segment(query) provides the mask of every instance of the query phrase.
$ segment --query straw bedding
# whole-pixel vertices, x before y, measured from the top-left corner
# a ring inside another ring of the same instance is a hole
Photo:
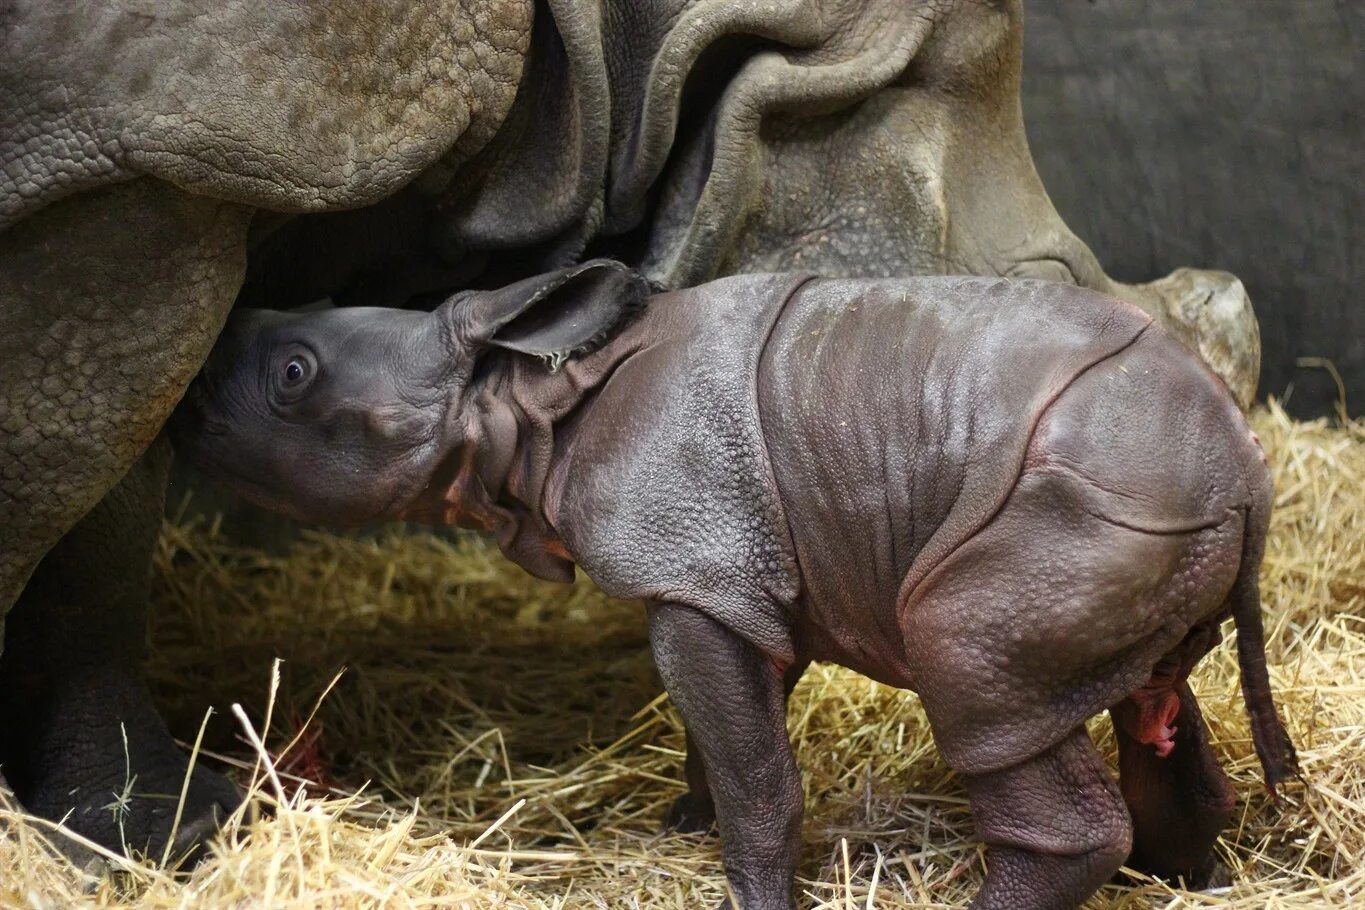
[[[169,523],[158,551],[151,678],[176,734],[192,744],[209,703],[218,709],[204,728],[198,760],[228,769],[272,815],[234,817],[211,858],[187,876],[110,857],[115,872],[92,884],[50,849],[51,827],[8,810],[0,837],[0,905],[9,906],[664,908],[712,907],[724,894],[716,840],[659,832],[664,809],[680,793],[682,733],[651,669],[640,606],[608,602],[585,581],[569,587],[536,583],[480,542],[388,533],[365,539],[307,535],[283,558],[228,545],[204,524]],[[1268,646],[1278,701],[1299,750],[1306,779],[1274,806],[1265,795],[1251,748],[1230,639],[1204,661],[1194,677],[1219,756],[1235,780],[1240,811],[1218,847],[1232,885],[1201,894],[1142,879],[1105,888],[1088,907],[1307,907],[1352,905],[1365,883],[1365,424],[1295,423],[1273,404],[1254,419],[1277,472],[1277,507],[1263,575]],[[814,666],[791,700],[790,725],[808,792],[799,905],[845,909],[961,906],[978,887],[985,868],[959,782],[937,756],[916,698],[833,667]],[[1098,718],[1091,731],[1112,758],[1108,720]]]

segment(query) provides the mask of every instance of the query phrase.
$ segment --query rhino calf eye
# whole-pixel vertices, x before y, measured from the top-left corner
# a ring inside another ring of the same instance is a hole
[[[306,378],[308,371],[308,364],[302,358],[296,357],[288,361],[284,370],[284,378],[287,384],[296,384]]]

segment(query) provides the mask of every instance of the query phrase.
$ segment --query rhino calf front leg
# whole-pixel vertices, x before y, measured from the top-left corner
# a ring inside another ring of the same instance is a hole
[[[664,820],[664,830],[682,833],[703,833],[713,831],[715,826],[715,808],[700,749],[689,733],[686,739],[686,754],[684,774],[689,790],[673,802]],[[784,705],[809,665],[809,660],[799,659],[788,667],[783,676]]]
[[[1077,906],[1118,871],[1131,849],[1132,825],[1125,803],[1083,726],[1043,754],[1001,771],[966,776],[966,785],[979,838],[988,845],[986,879],[970,910],[1067,910]]]
[[[649,611],[650,640],[655,661],[666,688],[683,717],[692,744],[699,748],[723,841],[723,858],[729,884],[739,906],[734,910],[793,910],[792,887],[799,850],[803,796],[798,772],[787,733],[783,673],[771,658],[698,610],[674,604],[656,604]]]

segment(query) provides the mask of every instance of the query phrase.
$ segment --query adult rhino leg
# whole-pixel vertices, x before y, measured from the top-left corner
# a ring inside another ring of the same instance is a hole
[[[112,490],[44,557],[8,618],[5,651],[0,660],[0,731],[5,772],[21,803],[31,812],[58,820],[87,838],[116,850],[134,850],[159,857],[171,832],[187,770],[187,757],[176,745],[151,701],[142,677],[151,551],[159,531],[171,449],[159,439]],[[196,850],[241,800],[234,785],[200,765],[194,771],[173,844],[176,857]]]
[[[182,193],[169,186],[145,179],[83,194],[46,208],[0,235],[0,616],[12,604],[43,554],[120,480],[153,439],[205,358],[229,311],[244,270],[247,209]]]
[[[164,469],[156,453],[130,474],[205,358],[233,301],[243,270],[248,209],[188,195],[148,179],[89,192],[53,205],[0,234],[0,622],[47,554],[15,620],[22,643],[7,642],[14,655],[3,662],[12,708],[31,696],[24,725],[0,730],[0,748],[11,783],[42,812],[59,813],[58,779],[107,805],[110,766],[123,770],[123,731],[128,735],[128,755],[148,770],[139,788],[173,775],[165,749],[172,746],[139,681],[147,558],[159,516]],[[123,841],[89,814],[73,823],[96,833],[105,845],[118,849]],[[139,818],[149,805],[143,800],[124,819],[123,831],[141,836],[156,826]],[[204,804],[216,802],[221,783],[204,783]],[[74,725],[91,725],[78,743]]]

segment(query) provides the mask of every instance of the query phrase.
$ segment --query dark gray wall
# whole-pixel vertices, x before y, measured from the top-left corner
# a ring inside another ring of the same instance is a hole
[[[1326,413],[1336,396],[1331,379],[1321,370],[1295,369],[1298,356],[1332,358],[1346,379],[1352,413],[1365,413],[1365,254],[1365,132],[1365,0],[1025,0],[1024,116],[1040,175],[1065,221],[1095,252],[1107,270],[1122,281],[1151,280],[1182,264],[1227,269],[1244,280],[1260,318],[1264,352],[1260,394],[1283,395],[1292,381],[1291,412]]]

